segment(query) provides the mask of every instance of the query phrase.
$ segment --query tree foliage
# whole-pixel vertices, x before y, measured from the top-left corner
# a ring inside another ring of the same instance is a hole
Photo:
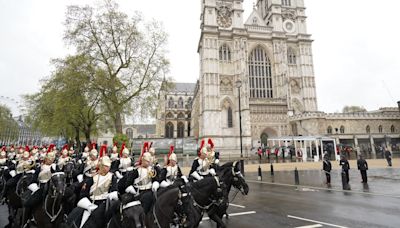
[[[90,142],[91,133],[95,132],[97,128],[97,123],[101,116],[98,109],[100,100],[99,93],[92,89],[91,82],[100,71],[96,69],[90,60],[85,55],[70,56],[64,59],[57,59],[52,61],[55,67],[55,71],[48,79],[42,80],[42,87],[41,92],[31,95],[25,97],[29,112],[29,116],[33,126],[37,128],[42,132],[50,136],[63,136],[67,138],[74,138],[79,144],[80,133],[83,133],[87,142]]]
[[[7,142],[11,142],[15,141],[18,137],[18,130],[19,130],[17,122],[13,119],[11,111],[8,107],[0,104],[0,140],[3,144]]]
[[[66,29],[64,38],[67,43],[75,48],[79,54],[83,54],[89,57],[93,64],[102,69],[91,82],[93,90],[100,94],[101,102],[105,112],[112,120],[116,133],[122,133],[122,114],[132,114],[136,111],[144,112],[154,107],[155,99],[164,75],[167,70],[169,64],[165,56],[165,49],[167,37],[160,24],[156,22],[145,23],[141,15],[137,13],[131,18],[119,10],[118,5],[113,1],[107,0],[97,8],[76,6],[68,6],[65,23]]]
[[[365,112],[367,111],[364,107],[360,106],[345,106],[344,108],[343,106],[342,112],[345,113],[352,113],[361,112]]]

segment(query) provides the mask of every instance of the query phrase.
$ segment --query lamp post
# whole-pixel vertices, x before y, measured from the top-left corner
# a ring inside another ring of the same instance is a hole
[[[241,80],[239,78],[236,82],[236,86],[238,89],[239,108],[239,122],[240,140],[240,158],[241,171],[243,175],[245,175],[244,168],[243,153],[242,136],[242,131],[241,114],[241,100],[240,91],[242,84]]]

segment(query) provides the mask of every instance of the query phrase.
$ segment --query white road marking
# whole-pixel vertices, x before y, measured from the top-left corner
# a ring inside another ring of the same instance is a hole
[[[348,228],[346,227],[337,225],[323,222],[318,221],[304,218],[294,216],[290,215],[287,216],[290,218],[304,221],[313,222],[311,223],[316,223],[329,226],[341,228]]]
[[[400,195],[381,194],[379,193],[364,192],[352,190],[345,190],[330,188],[316,187],[310,186],[298,185],[286,184],[269,182],[261,181],[250,180],[246,180],[247,183],[258,183],[271,185],[282,186],[290,187],[303,188],[307,188],[321,190],[339,192],[345,192],[359,194],[365,195],[380,196],[394,198],[400,198]]]
[[[229,206],[232,206],[242,208],[247,208],[244,206],[235,204],[229,203]]]
[[[229,214],[229,217],[239,216],[242,215],[254,214],[257,212],[255,211],[249,211],[247,212],[242,212]],[[205,217],[201,220],[204,221],[211,219],[209,217]]]
[[[320,224],[316,224],[314,225],[310,225],[298,227],[295,228],[313,228],[324,227]]]

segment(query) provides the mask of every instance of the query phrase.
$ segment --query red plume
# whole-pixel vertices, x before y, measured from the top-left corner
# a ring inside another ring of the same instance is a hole
[[[174,147],[172,144],[170,147],[170,150],[168,154],[168,161],[170,156],[174,151]]]
[[[208,140],[208,144],[210,144],[211,148],[214,148],[214,144],[212,140],[211,139],[210,137]]]
[[[205,142],[203,138],[200,145],[200,151],[204,146]]]
[[[6,146],[3,146],[2,149],[2,151],[6,151]]]
[[[67,151],[68,149],[68,144],[65,144],[62,149],[62,151],[66,149]]]
[[[125,148],[125,143],[123,143],[121,147],[120,153],[120,157],[122,157],[122,153]]]
[[[100,149],[99,156],[102,157],[103,157],[106,152],[107,146],[103,144]]]
[[[118,143],[116,142],[114,142],[113,146],[117,146]]]
[[[50,144],[47,150],[47,153],[51,152],[54,146],[54,144]]]
[[[28,145],[27,145],[26,144],[25,151],[28,151],[29,153],[30,149]]]

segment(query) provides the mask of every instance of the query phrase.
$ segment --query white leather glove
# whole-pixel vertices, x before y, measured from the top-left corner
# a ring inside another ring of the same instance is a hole
[[[218,160],[220,159],[215,159],[214,163],[218,165],[220,161]]]
[[[52,168],[55,172],[56,168],[56,164],[52,164],[51,166],[51,170]]]
[[[30,194],[33,194],[38,190],[40,189],[38,185],[35,183],[33,183],[29,185],[28,188],[32,193]]]
[[[216,173],[215,169],[211,168],[209,171],[209,172],[213,177],[214,175],[215,177]]]
[[[16,161],[14,160],[11,161],[13,162],[11,163],[16,164]]]
[[[192,176],[196,179],[198,180],[202,180],[203,178],[204,177],[200,176],[196,171],[192,173],[191,176]]]
[[[183,179],[185,183],[188,183],[189,181],[186,176],[182,176],[181,178]]]
[[[3,167],[4,170],[8,170],[8,167],[6,166]]]
[[[122,179],[123,177],[119,171],[116,171],[115,174],[118,179]]]
[[[170,184],[164,180],[163,180],[160,185],[160,187],[165,188],[169,186]]]
[[[114,191],[108,194],[108,198],[111,200],[118,200],[118,192],[116,191]]]
[[[17,176],[16,175],[16,171],[14,170],[10,171],[9,174],[13,177]]]
[[[83,175],[81,174],[77,176],[77,179],[79,183],[82,183],[83,179]]]
[[[156,182],[153,182],[152,186],[152,190],[153,192],[157,192],[158,189],[160,185],[158,181],[154,181]]]
[[[125,192],[128,193],[135,195],[138,193],[136,192],[135,188],[131,185],[125,189]]]
[[[86,197],[84,198],[83,198],[78,202],[77,207],[83,208],[84,209],[90,212],[94,211],[98,206],[94,204],[93,205],[87,197]]]
[[[129,167],[125,170],[130,171],[131,171],[135,168],[133,167]]]
[[[82,164],[82,160],[78,160],[78,164]]]

